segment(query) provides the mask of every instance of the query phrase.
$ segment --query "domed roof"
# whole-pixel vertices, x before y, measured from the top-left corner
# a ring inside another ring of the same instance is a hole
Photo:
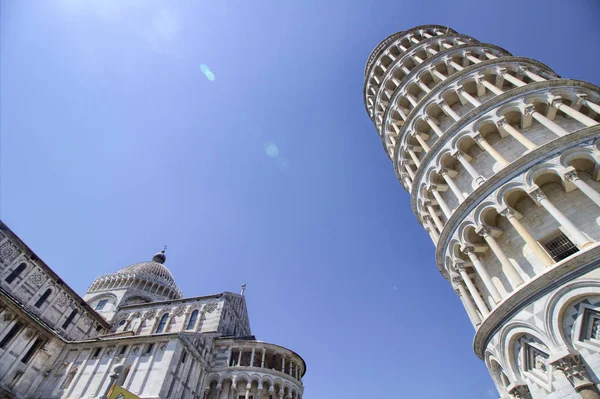
[[[114,275],[131,274],[140,275],[153,276],[172,284],[175,284],[174,278],[168,268],[162,264],[154,261],[150,261],[148,262],[143,262],[134,264],[126,267],[114,273]]]

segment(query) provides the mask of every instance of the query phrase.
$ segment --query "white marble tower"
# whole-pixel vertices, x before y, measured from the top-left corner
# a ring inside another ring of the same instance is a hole
[[[486,364],[502,398],[599,398],[600,348],[600,88],[586,82],[562,78],[545,65],[531,59],[515,56],[503,49],[460,34],[445,26],[427,25],[396,33],[382,41],[369,56],[365,71],[364,99],[367,112],[373,121],[400,183],[410,193],[412,210],[435,244],[437,265],[459,297],[475,329],[474,351]]]

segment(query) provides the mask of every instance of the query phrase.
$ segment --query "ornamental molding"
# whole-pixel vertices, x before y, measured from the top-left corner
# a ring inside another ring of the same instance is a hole
[[[0,246],[0,261],[6,264],[8,264],[15,260],[20,253],[16,246],[9,241],[8,241],[1,245]]]
[[[38,288],[40,288],[43,284],[43,277],[45,277],[38,268],[28,279],[29,283]]]

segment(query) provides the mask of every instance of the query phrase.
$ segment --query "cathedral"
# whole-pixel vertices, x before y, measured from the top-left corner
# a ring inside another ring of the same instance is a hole
[[[600,362],[600,88],[587,82],[560,77],[549,67],[533,59],[513,55],[506,50],[438,25],[424,25],[396,33],[383,40],[369,56],[365,70],[363,95],[366,109],[399,182],[409,194],[412,211],[435,245],[435,259],[440,272],[459,297],[474,328],[473,352],[485,363],[502,398],[599,398]]]
[[[4,223],[0,222],[0,399],[25,398],[32,399],[105,398],[112,386],[122,387],[142,399],[301,399],[303,395],[302,379],[306,371],[305,361],[290,349],[257,340],[252,334],[244,294],[244,285],[240,294],[228,292],[204,296],[184,297],[168,268],[164,251],[154,255],[151,260],[127,266],[113,273],[96,278],[82,298],[74,291],[21,240]]]

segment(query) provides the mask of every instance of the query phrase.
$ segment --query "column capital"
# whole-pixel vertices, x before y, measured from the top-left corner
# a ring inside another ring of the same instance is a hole
[[[454,289],[455,293],[460,297],[462,297],[462,295],[459,289],[455,288],[457,289]]]
[[[575,168],[564,173],[564,176],[565,180],[572,182],[579,179],[579,177]]]
[[[503,128],[508,124],[506,119],[505,117],[501,117],[496,121],[496,125],[500,128]]]
[[[560,105],[565,103],[563,103],[563,99],[562,97],[549,94],[547,97],[551,107],[557,108]]]
[[[451,281],[453,282],[451,283],[458,284],[456,285],[462,284],[462,279],[460,277],[456,276],[454,277],[452,277]]]
[[[468,255],[473,254],[475,254],[475,248],[472,246],[463,246],[461,251]]]
[[[512,217],[517,217],[519,213],[512,208],[508,206],[504,206],[501,210],[498,211],[499,214],[508,219]]]
[[[492,236],[492,229],[488,226],[482,225],[475,230],[477,234],[478,234],[484,237]]]
[[[536,203],[540,204],[541,202],[542,201],[547,199],[547,198],[543,191],[538,187],[528,192],[528,194]]]
[[[577,100],[575,104],[578,105],[583,105],[587,102],[588,98],[588,95],[583,93],[579,94],[577,94]]]
[[[434,184],[429,184],[425,187],[427,191],[436,190],[438,186]]]
[[[507,68],[503,67],[498,67],[496,71],[497,71],[497,74],[502,76],[506,74],[507,72],[508,74],[508,72]]]
[[[454,261],[454,263],[453,267],[456,271],[460,273],[461,272],[465,271],[465,266],[464,262],[460,261]]]
[[[438,101],[437,103],[439,106],[443,108],[443,107],[448,106],[448,105],[445,100],[441,99],[443,100]]]
[[[407,165],[409,165],[409,161],[405,159],[404,159],[400,161],[400,164],[404,166]]]
[[[486,140],[485,139],[479,132],[475,134],[471,137],[478,143],[479,143]]]
[[[593,383],[589,377],[584,364],[579,354],[568,354],[568,355],[552,362],[551,365],[556,369],[562,371],[567,378],[573,385],[576,390],[583,388],[584,386],[593,385]]]
[[[451,156],[456,159],[459,160],[461,160],[459,159],[465,156],[461,150],[455,150],[455,151],[451,153]]]
[[[535,108],[533,104],[523,104],[522,109],[524,115],[531,115],[535,112]]]
[[[479,74],[478,74],[475,76],[475,80],[477,84],[481,84],[485,81],[485,77],[483,75]]]
[[[444,167],[441,167],[437,169],[437,172],[438,174],[443,176],[448,174],[448,169]]]
[[[519,384],[521,385],[514,385],[509,391],[509,393],[513,398],[518,399],[531,399],[531,394],[527,385],[523,384]]]
[[[431,200],[429,199],[425,199],[427,200],[423,201],[423,206],[428,207],[433,205]]]

